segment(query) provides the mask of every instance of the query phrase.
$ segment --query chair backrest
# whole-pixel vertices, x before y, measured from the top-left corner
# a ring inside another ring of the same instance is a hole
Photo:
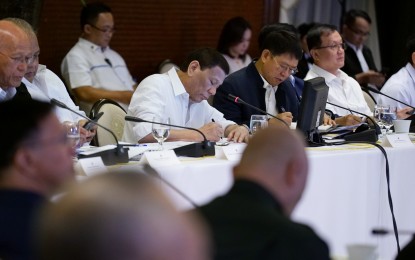
[[[159,64],[158,69],[158,73],[162,74],[163,73],[164,73],[168,71],[173,67],[176,67],[174,68],[178,69],[180,68],[169,59],[167,59],[163,61]]]
[[[367,92],[362,90],[363,95],[367,104],[372,112],[373,112],[375,107],[376,103],[375,99],[368,93]]]
[[[116,136],[118,140],[121,140],[123,134],[125,121],[126,111],[116,102],[110,99],[99,99],[93,106],[90,113],[90,119],[100,112],[104,112],[103,116],[97,122],[113,131]],[[114,144],[116,143],[111,133],[99,127],[98,126],[96,135],[91,143],[92,144],[98,146],[103,146],[109,144]]]

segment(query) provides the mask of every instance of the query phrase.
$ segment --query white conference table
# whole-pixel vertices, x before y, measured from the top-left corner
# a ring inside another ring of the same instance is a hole
[[[387,197],[387,191],[385,167],[385,160],[380,150],[367,146],[307,148],[310,168],[307,184],[302,198],[294,211],[292,218],[296,221],[308,224],[328,243],[332,256],[341,258],[347,256],[347,245],[354,244],[370,244],[376,246],[379,259],[394,259],[397,252],[396,242],[393,234],[382,236],[375,236],[371,234],[372,229],[380,227],[392,230],[392,220]],[[224,159],[219,159],[212,156],[203,158],[180,158],[181,163],[173,166],[155,167],[161,176],[189,197],[198,205],[206,204],[214,198],[227,192],[233,184],[232,169],[237,162]],[[404,148],[385,148],[389,159],[391,190],[394,208],[398,229],[403,230],[415,231],[415,203],[411,201],[415,196],[415,146]],[[192,208],[191,204],[175,191],[161,182],[163,188],[176,206],[182,210]],[[399,235],[401,248],[412,238],[408,235]],[[126,167],[139,167],[140,163],[132,162]]]

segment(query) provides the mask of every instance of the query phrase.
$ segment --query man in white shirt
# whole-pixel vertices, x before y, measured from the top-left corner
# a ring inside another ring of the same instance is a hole
[[[30,42],[26,33],[12,22],[5,20],[0,20],[0,37],[1,41],[0,48],[0,102],[3,101],[8,100],[14,97],[16,93],[16,88],[21,85],[21,81],[26,72],[28,64],[33,63],[33,58],[31,54]]]
[[[92,3],[87,5],[82,9],[81,16],[81,24],[82,34],[80,39],[64,58],[61,65],[61,73],[65,80],[67,85],[71,87],[75,95],[80,102],[81,108],[88,113],[94,102],[102,98],[107,98],[118,102],[126,111],[134,90],[135,83],[129,71],[123,58],[108,46],[115,30],[113,16],[109,7],[101,3]]]
[[[334,104],[368,115],[372,114],[364,98],[359,84],[356,80],[349,76],[340,69],[344,66],[345,48],[346,47],[341,36],[333,25],[327,25],[323,24],[317,27],[313,27],[309,32],[307,36],[307,43],[314,61],[314,64],[304,79],[306,80],[317,77],[321,77],[325,78],[326,83],[329,87],[328,101]],[[343,109],[327,104],[326,108],[332,111],[336,116],[335,120],[338,125],[355,125],[362,121],[361,116],[353,114],[350,110]]]
[[[170,118],[170,123],[176,125],[197,128],[205,135],[208,140],[217,141],[223,136],[237,142],[247,141],[248,135],[248,128],[236,124],[232,121],[226,120],[220,112],[208,104],[207,99],[216,93],[216,89],[220,86],[229,70],[229,66],[221,54],[212,48],[204,48],[193,51],[187,58],[178,71],[174,68],[164,74],[155,74],[144,79],[139,85],[133,96],[127,114],[147,120],[152,121],[154,117],[161,118]],[[151,124],[126,122],[123,139],[129,142],[154,142],[151,132]],[[179,140],[194,141],[202,141],[203,137],[197,131],[175,128],[170,131],[168,140],[173,141]]]

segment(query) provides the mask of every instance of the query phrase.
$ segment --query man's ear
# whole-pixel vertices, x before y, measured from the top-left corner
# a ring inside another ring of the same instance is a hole
[[[261,57],[260,58],[263,63],[265,63],[267,59],[272,58],[272,54],[268,49],[264,49],[261,54]]]
[[[412,62],[412,64],[415,64],[415,52],[413,52],[411,56]]]
[[[198,61],[197,60],[193,60],[189,65],[187,70],[187,74],[190,76],[194,75],[195,72],[199,70],[200,70],[200,65]]]
[[[319,59],[319,53],[316,49],[312,49],[311,51],[310,49],[310,54],[312,57],[314,61],[318,61]]]
[[[20,172],[22,172],[26,174],[30,174],[34,171],[35,167],[33,166],[35,166],[34,162],[39,159],[35,157],[34,151],[31,151],[25,148],[21,148],[16,151],[15,156],[13,160],[14,160],[15,167],[21,169]]]
[[[87,24],[85,24],[83,28],[83,32],[87,34],[90,34],[92,29],[91,25]]]

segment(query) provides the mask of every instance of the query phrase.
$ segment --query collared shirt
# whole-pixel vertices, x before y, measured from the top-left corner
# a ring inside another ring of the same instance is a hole
[[[208,104],[207,100],[197,103],[192,103],[190,106],[189,97],[174,67],[164,74],[155,74],[147,77],[140,83],[133,95],[128,110],[129,115],[151,121],[156,117],[163,118],[170,117],[170,124],[189,127],[199,128],[213,120],[220,124],[224,129],[235,122],[224,119],[223,114]],[[151,133],[151,123],[141,123],[125,122],[123,140],[134,143]],[[190,114],[187,120],[187,113]],[[180,128],[175,129],[180,130]]]
[[[6,101],[11,99],[15,96],[16,92],[16,88],[14,87],[8,87],[4,89],[1,86],[0,89],[0,102]]]
[[[363,72],[365,72],[369,71],[369,67],[365,58],[364,57],[362,50],[363,49],[362,46],[359,47],[347,41],[346,40],[347,45],[355,52],[361,66]]]
[[[68,53],[63,60],[61,66],[61,72],[67,84],[73,89],[83,86],[91,86],[102,89],[114,91],[133,91],[133,86],[135,83],[129,71],[123,58],[116,52],[109,47],[105,48],[104,50],[99,46],[83,38],[80,38],[76,44]],[[92,105],[81,102],[82,107],[86,109]],[[127,104],[120,103],[126,110],[128,106]]]
[[[311,79],[317,77],[323,77],[329,89],[328,97],[327,101],[337,105],[351,109],[367,115],[373,115],[365,100],[360,86],[358,82],[339,69],[335,75],[334,75],[314,64],[310,71],[306,74],[305,80]],[[352,113],[348,110],[342,109],[331,105],[327,103],[326,108],[330,110],[336,114],[340,116],[344,116]]]
[[[415,107],[415,70],[413,66],[409,63],[407,63],[406,66],[401,68],[398,72],[391,76],[381,89],[381,92],[394,98]],[[382,95],[378,95],[377,104],[388,105],[396,107],[399,109],[406,107],[406,106],[400,103]]]
[[[276,108],[276,100],[275,95],[278,88],[278,86],[272,86],[264,79],[262,75],[260,75],[264,83],[263,88],[266,89],[265,97],[266,111],[268,113],[273,115],[277,115],[278,113],[277,109]],[[268,118],[272,117],[268,115]]]
[[[53,98],[65,104],[70,108],[85,116],[84,112],[80,110],[78,106],[76,106],[70,97],[63,82],[62,82],[58,76],[48,69],[43,65],[39,65],[38,70],[34,79],[31,84],[25,77],[22,81],[26,86],[28,91],[33,99],[48,102]],[[70,121],[72,122],[76,122],[83,119],[83,118],[68,110],[58,107],[55,108],[55,113],[58,118],[60,122]]]

